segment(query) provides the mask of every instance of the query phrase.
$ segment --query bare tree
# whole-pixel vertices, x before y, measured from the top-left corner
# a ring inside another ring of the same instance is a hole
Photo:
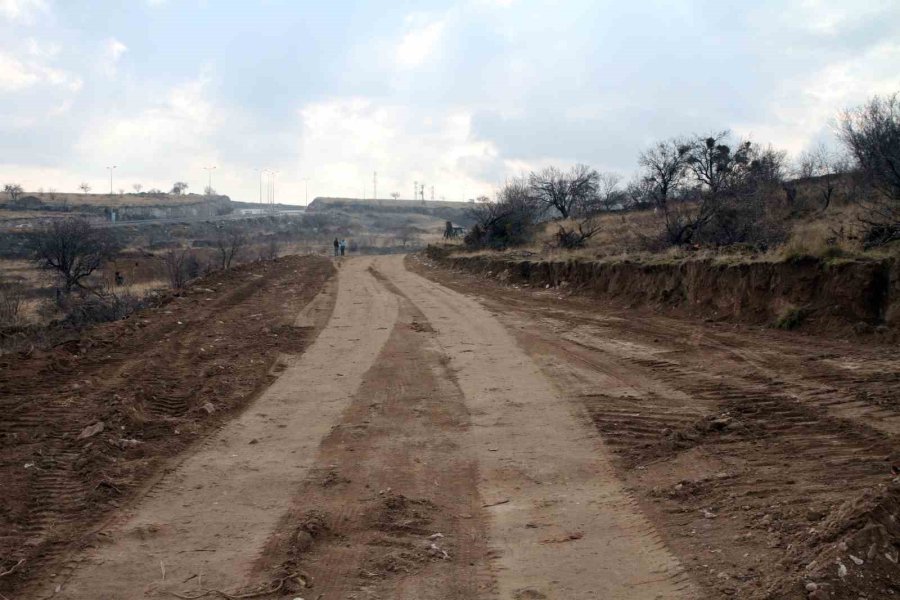
[[[17,184],[5,184],[3,190],[4,192],[8,194],[10,201],[14,202],[22,195],[24,191],[21,185]]]
[[[687,168],[704,191],[704,195],[710,198],[713,205],[725,194],[737,188],[743,183],[743,177],[751,159],[752,144],[748,141],[740,141],[734,150],[727,143],[729,134],[726,130],[706,137],[696,137],[681,148],[686,153],[685,160]]]
[[[179,181],[174,183],[172,188],[171,193],[175,195],[182,195],[189,187],[187,183]]]
[[[667,242],[678,245],[689,242],[693,228],[693,208],[686,203],[686,189],[688,182],[688,160],[692,146],[687,140],[674,138],[669,140],[659,142],[639,155],[639,164],[642,170],[639,181],[631,188],[632,196],[640,195],[651,203],[657,215],[661,218]]]
[[[597,210],[604,210],[608,212],[624,207],[625,202],[624,193],[619,188],[619,184],[621,180],[621,176],[616,173],[598,173],[596,193],[595,206],[591,206],[591,202],[587,201],[583,212],[589,214]]]
[[[530,240],[542,209],[540,202],[534,195],[527,180],[518,178],[507,182],[498,193],[497,202],[482,201],[480,197],[478,202],[472,205],[468,215],[476,222],[465,237],[466,246],[477,248],[487,247],[498,248],[520,245]]]
[[[596,199],[599,182],[599,173],[585,165],[577,165],[567,172],[561,170],[555,167],[548,167],[539,172],[532,172],[528,180],[533,196],[548,210],[556,210],[563,219],[579,212],[588,212],[591,205]]]
[[[656,207],[665,207],[673,196],[679,195],[685,185],[687,164],[688,146],[685,141],[678,139],[673,139],[659,142],[639,155],[639,164],[643,171],[641,179],[642,188]]]
[[[669,188],[664,202],[656,202],[664,220],[666,236],[670,243],[680,245],[694,243],[698,237],[717,217],[722,210],[725,198],[735,193],[744,183],[751,157],[752,146],[750,142],[739,142],[734,151],[728,143],[729,133],[725,131],[706,136],[697,136],[684,142],[677,142],[676,153],[680,158],[686,179],[675,178],[670,182],[679,184],[674,188]],[[680,202],[673,202],[669,195],[683,184],[694,186],[681,195]],[[668,155],[669,162],[674,161],[676,157]]]
[[[389,195],[395,200],[395,201],[399,199],[400,195],[398,192],[394,192]]]
[[[85,194],[89,193],[90,192],[92,188],[91,187],[88,183],[84,182],[83,182],[79,185],[79,189]]]
[[[874,97],[862,106],[844,112],[840,118],[839,137],[854,158],[861,172],[877,193],[862,198],[861,202],[864,212],[862,219],[868,230],[865,243],[870,246],[879,245],[900,239],[900,96],[894,94],[886,97]]]
[[[811,180],[815,179],[820,186],[818,191],[822,201],[821,209],[826,210],[830,205],[837,190],[837,184],[841,178],[851,171],[851,166],[849,158],[834,151],[823,144],[801,154],[798,159],[797,174],[799,178]]]
[[[189,278],[189,260],[191,257],[191,252],[187,249],[180,248],[168,250],[164,256],[164,262],[170,285],[173,289],[179,290],[184,289]]]
[[[277,259],[280,253],[280,246],[281,246],[277,240],[273,238],[269,240],[260,253],[260,258],[264,260],[273,260]]]
[[[136,183],[132,185],[132,189],[133,189],[135,193],[139,193],[143,190],[143,185],[139,183]]]
[[[220,226],[217,231],[216,242],[216,246],[219,252],[222,269],[228,269],[241,251],[246,245],[248,240],[244,231],[238,225],[230,225],[226,226]]]
[[[115,257],[119,249],[118,245],[108,229],[94,228],[86,219],[57,219],[46,228],[31,235],[29,239],[29,246],[40,268],[55,272],[62,282],[65,292],[69,294],[75,287],[84,288],[84,280],[105,263]]]
[[[210,186],[206,186],[204,189],[204,194],[207,196],[212,196],[216,194],[216,193],[215,189]]]
[[[761,187],[775,188],[781,185],[787,177],[788,166],[787,153],[782,150],[778,150],[770,146],[764,148],[748,142],[744,142],[748,147],[748,162],[746,166],[746,174],[743,183],[752,191]]]

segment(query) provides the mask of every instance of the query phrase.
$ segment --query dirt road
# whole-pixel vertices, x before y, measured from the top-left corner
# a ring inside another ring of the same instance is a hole
[[[340,262],[336,284],[327,286],[297,319],[302,326],[333,311],[315,341],[300,355],[284,361],[279,378],[245,410],[172,467],[141,500],[121,511],[88,548],[71,556],[71,571],[27,592],[29,597],[89,598],[212,597],[218,592],[247,597],[338,599],[623,599],[749,597],[805,598],[813,580],[833,597],[872,597],[896,584],[895,490],[889,479],[900,416],[896,395],[900,366],[893,353],[756,331],[672,320],[634,311],[607,309],[548,290],[507,289],[435,268],[412,257],[360,257]],[[863,524],[881,524],[863,539],[858,534]]]

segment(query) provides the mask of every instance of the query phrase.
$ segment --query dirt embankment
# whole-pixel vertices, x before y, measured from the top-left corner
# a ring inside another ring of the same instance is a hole
[[[507,283],[536,287],[561,287],[603,299],[624,302],[631,306],[652,305],[714,320],[728,320],[829,333],[845,333],[851,329],[859,333],[875,333],[889,341],[895,341],[900,335],[900,261],[887,259],[877,260],[829,261],[812,257],[778,262],[725,263],[707,259],[661,263],[526,260],[486,255],[460,256],[440,247],[430,246],[426,252],[429,258],[447,267],[469,271]]]
[[[0,565],[0,593],[12,594],[28,581],[52,571],[63,577],[66,569],[58,559],[69,551],[99,541],[92,529],[114,509],[130,501],[163,468],[167,460],[225,422],[274,379],[280,354],[300,354],[315,334],[312,327],[293,327],[295,316],[318,292],[335,271],[328,259],[297,256],[250,264],[205,278],[183,294],[171,297],[159,307],[143,310],[122,321],[100,325],[46,351],[33,351],[0,356]]]

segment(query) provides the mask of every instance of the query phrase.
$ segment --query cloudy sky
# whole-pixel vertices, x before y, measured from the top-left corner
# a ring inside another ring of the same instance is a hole
[[[760,0],[740,3],[717,0],[464,0],[460,2],[370,2],[341,0],[0,0],[0,183],[19,182],[29,189],[75,190],[83,180],[99,191],[108,188],[106,165],[117,164],[115,187],[130,189],[133,183],[168,189],[175,180],[185,180],[198,193],[206,184],[205,166],[215,165],[213,187],[237,200],[256,201],[260,169],[277,170],[278,201],[303,202],[305,177],[311,195],[372,196],[372,171],[378,172],[380,198],[396,191],[408,198],[417,179],[435,188],[435,197],[459,200],[490,193],[507,177],[549,164],[584,163],[629,177],[639,151],[652,141],[672,135],[729,128],[740,135],[796,153],[828,137],[835,113],[872,95],[900,91],[900,2],[896,0]]]

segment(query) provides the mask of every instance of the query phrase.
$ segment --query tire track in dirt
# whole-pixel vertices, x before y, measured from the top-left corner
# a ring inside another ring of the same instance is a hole
[[[295,576],[288,591],[298,596],[328,599],[381,598],[416,600],[457,600],[488,597],[492,588],[483,503],[477,491],[478,471],[476,461],[463,443],[470,419],[463,397],[435,344],[432,326],[410,302],[397,293],[401,313],[388,341],[337,424],[321,444],[315,466],[256,568],[278,579],[298,572],[313,588],[306,590]],[[379,277],[381,284],[394,295],[397,289]]]
[[[515,290],[438,271],[439,281],[478,292],[549,375],[585,405],[598,430],[617,456],[616,466],[642,508],[705,589],[705,597],[806,598],[805,581],[818,581],[832,598],[878,597],[900,585],[895,561],[900,538],[896,525],[896,484],[890,488],[890,460],[898,462],[897,426],[899,422],[896,387],[900,370],[897,354],[837,341],[655,316],[646,311],[599,310],[584,299],[561,297],[558,291]],[[838,564],[844,564],[849,576],[838,577]]]
[[[184,448],[220,422],[228,410],[235,409],[271,380],[267,372],[278,350],[303,350],[309,331],[284,330],[281,316],[309,300],[331,274],[330,262],[308,257],[292,257],[273,262],[253,264],[210,276],[185,293],[168,299],[158,307],[142,310],[126,320],[97,326],[76,333],[81,336],[50,349],[0,357],[0,470],[4,483],[0,498],[0,569],[25,559],[15,574],[0,581],[0,591],[11,593],[51,570],[62,580],[69,569],[58,560],[75,546],[93,543],[89,530],[103,515],[125,504],[157,469],[162,460]],[[232,351],[244,353],[242,363],[207,374],[201,370],[220,363],[229,349],[212,347],[203,340],[217,330],[233,332]],[[252,340],[244,337],[247,314],[266,316]],[[85,427],[103,421],[103,431],[82,441],[78,436]],[[198,410],[207,400],[216,403],[214,416]],[[169,402],[179,410],[169,411],[157,409]],[[179,355],[169,355],[172,348],[180,349]],[[190,390],[190,407],[184,404]]]
[[[448,357],[473,417],[467,440],[481,467],[480,489],[491,514],[490,541],[497,554],[495,564],[500,598],[688,598],[697,596],[688,577],[615,476],[604,450],[579,402],[567,402],[546,379],[495,318],[477,302],[406,271],[400,258],[392,257],[377,260],[376,268],[423,312],[437,331],[437,340]]]
[[[187,577],[198,576],[221,590],[244,586],[254,559],[280,515],[289,507],[288,500],[305,475],[316,447],[347,402],[384,342],[396,318],[396,301],[380,289],[361,263],[344,265],[339,271],[337,299],[331,321],[302,356],[289,361],[284,372],[243,414],[225,426],[160,480],[132,510],[125,511],[101,533],[102,544],[73,559],[78,566],[54,596],[58,582],[47,586],[40,595],[61,598],[140,598],[182,588]]]

